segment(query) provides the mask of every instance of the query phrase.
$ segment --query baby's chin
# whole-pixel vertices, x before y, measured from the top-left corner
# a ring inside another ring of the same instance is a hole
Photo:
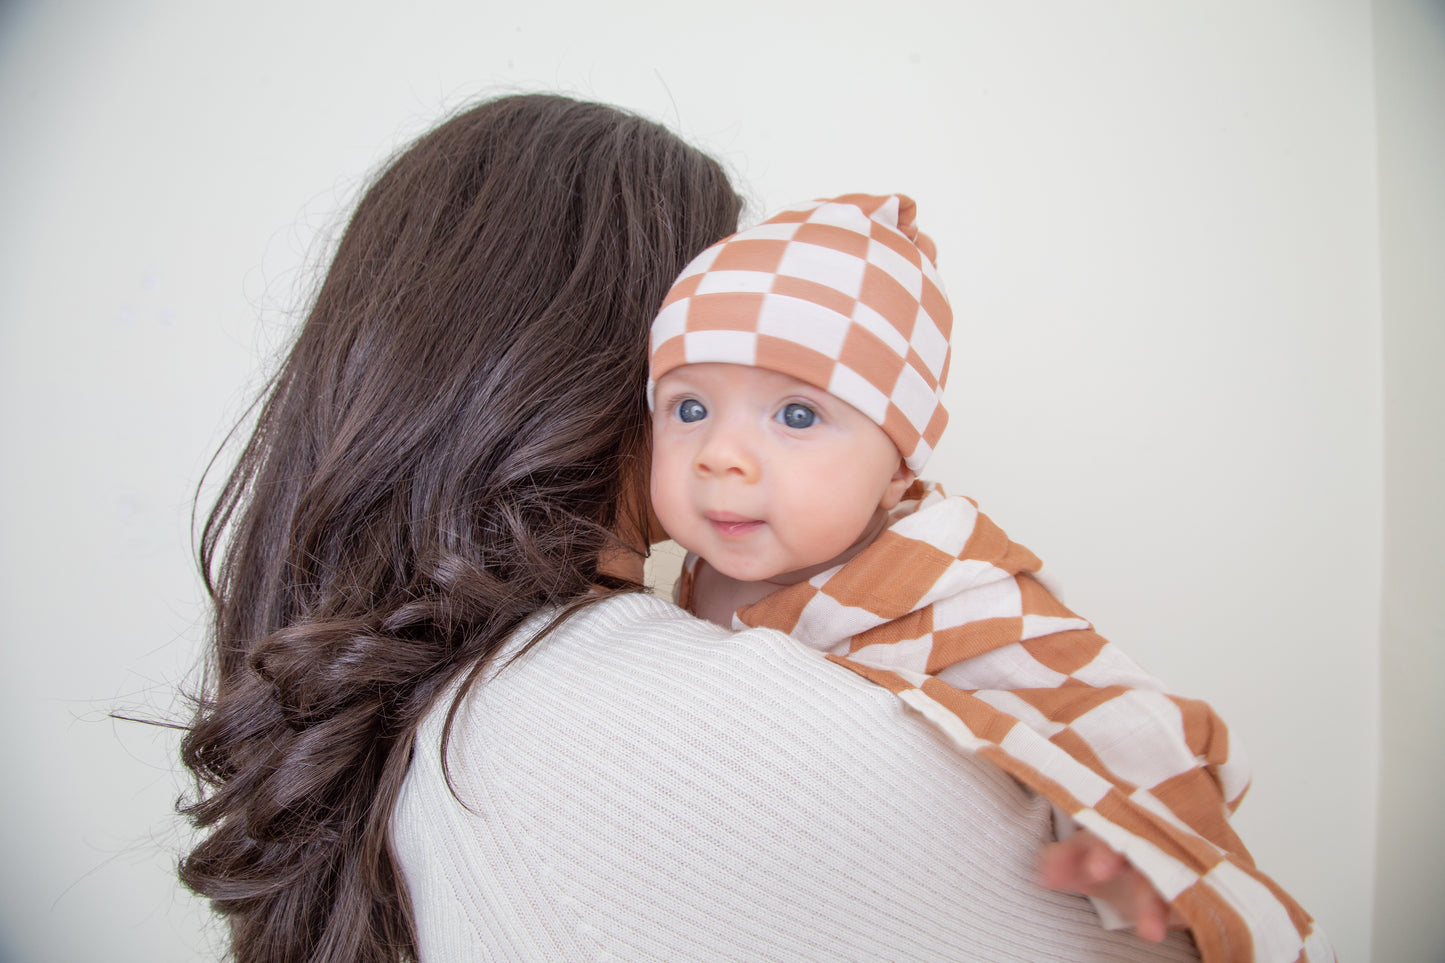
[[[738,582],[765,582],[777,586],[786,586],[805,581],[821,571],[832,566],[832,558],[801,567],[769,565],[759,565],[752,560],[742,561],[725,559],[720,562],[709,560],[709,564],[719,573]]]
[[[775,575],[779,574],[775,568],[725,559],[720,560],[712,559],[707,559],[707,564],[719,574],[738,582],[753,582],[770,581]]]

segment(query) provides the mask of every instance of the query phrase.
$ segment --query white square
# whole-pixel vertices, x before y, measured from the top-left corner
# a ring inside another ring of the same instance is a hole
[[[1037,615],[1031,614],[1023,616],[1021,640],[1040,638],[1056,633],[1066,631],[1088,630],[1092,627],[1088,621],[1080,618],[1071,618]]]
[[[871,218],[855,205],[848,203],[831,203],[821,205],[815,209],[808,219],[812,223],[836,226],[867,236],[871,231]]]
[[[1194,767],[1197,761],[1188,749],[1182,715],[1178,707],[1162,693],[1128,690],[1072,720],[1070,728],[1087,742],[1104,765],[1123,779],[1139,787],[1150,788]]]
[[[849,647],[848,641],[852,636],[875,627],[883,621],[879,616],[865,609],[844,605],[830,596],[820,593],[810,599],[800,615],[798,623],[789,634],[792,638],[812,648],[839,655],[846,655]]]
[[[1061,785],[1066,792],[1088,806],[1094,806],[1113,788],[1112,784],[1069,755],[1062,749],[1020,722],[1014,726],[999,744],[1010,755],[1030,765],[1045,777]]]
[[[942,333],[937,323],[920,307],[910,340],[915,351],[922,359],[936,380],[940,375],[949,349],[949,339]]]
[[[687,363],[710,362],[731,363],[752,366],[756,359],[756,336],[753,332],[729,330],[690,331],[684,338],[684,355]]]
[[[757,328],[759,334],[769,335],[798,343],[831,358],[836,358],[841,354],[842,346],[851,322],[846,318],[813,302],[777,294],[769,294],[764,300],[759,316]]]
[[[818,283],[855,299],[860,294],[866,263],[856,256],[818,245],[795,241],[786,248],[778,267],[779,274]]]
[[[651,332],[651,349],[654,353],[659,347],[671,339],[682,335],[686,329],[686,320],[690,303],[686,298],[672,303],[664,307],[654,320]]]
[[[828,392],[844,400],[870,419],[876,422],[885,420],[888,408],[888,397],[869,381],[841,364],[834,367],[830,383],[827,387]]]
[[[896,522],[891,528],[896,534],[930,544],[939,550],[957,557],[962,553],[975,528],[979,512],[976,506],[966,498],[945,498],[935,487],[925,497],[918,510]],[[978,582],[998,578],[998,569],[986,563],[966,560],[977,564],[978,569],[958,569],[964,562],[955,563],[947,574],[952,578],[955,568],[961,574],[966,571],[972,573],[972,579]]]
[[[1142,669],[1117,646],[1110,644],[1104,646],[1088,664],[1074,671],[1072,675],[1080,681],[1100,688],[1116,685],[1152,690],[1163,690],[1162,684]]]
[[[922,274],[917,266],[891,248],[875,240],[870,239],[866,256],[868,261],[887,273],[916,299],[922,295]]]
[[[1013,690],[1029,688],[1057,688],[1066,681],[1067,677],[1045,666],[1031,656],[1020,645],[1010,645],[992,650],[939,670],[938,678],[957,688],[966,690],[985,689]]]
[[[929,460],[934,449],[920,434],[915,445],[914,451],[904,455],[910,467],[916,472],[921,471],[921,466]]]
[[[927,664],[933,648],[933,637],[930,632],[918,638],[889,643],[882,643],[863,646],[848,656],[851,660],[871,667],[911,674],[926,674]]]
[[[1048,738],[1067,728],[1062,724],[1051,720],[1032,705],[1010,690],[986,689],[978,692],[977,697],[982,701],[1022,721],[1032,729]]]
[[[909,347],[909,342],[895,325],[879,314],[860,300],[856,302],[851,316],[853,321],[881,340],[897,355],[906,357]]]
[[[934,624],[936,629],[999,618],[1020,618],[1022,611],[1022,599],[1016,580],[993,566],[987,566],[994,576],[990,581],[977,582],[964,590],[955,592],[934,602]],[[940,577],[940,583],[948,578],[954,568],[960,569],[958,575],[949,581],[960,582],[984,575],[986,570],[968,571],[974,566],[981,564],[976,560],[971,560],[972,564],[956,563]]]
[[[709,272],[700,279],[694,296],[718,293],[766,293],[771,290],[776,275],[768,272],[732,270],[720,270]]]
[[[913,426],[921,433],[925,430],[938,405],[938,391],[930,386],[912,366],[905,366],[900,374],[891,396],[893,402]]]

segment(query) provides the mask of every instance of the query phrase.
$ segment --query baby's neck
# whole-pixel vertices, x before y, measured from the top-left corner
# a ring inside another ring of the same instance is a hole
[[[738,609],[758,601],[775,592],[811,578],[848,561],[868,547],[888,525],[888,514],[879,510],[863,532],[847,549],[832,558],[808,567],[776,575],[768,579],[751,581],[735,579],[715,569],[703,558],[695,567],[691,607],[694,614],[726,628],[733,628],[733,615]]]

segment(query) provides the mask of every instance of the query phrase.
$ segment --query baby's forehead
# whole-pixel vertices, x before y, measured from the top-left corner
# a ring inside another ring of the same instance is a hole
[[[783,390],[803,390],[829,394],[826,387],[820,386],[785,373],[742,363],[718,362],[709,361],[685,364],[671,369],[658,379],[657,385],[681,383],[704,384],[716,390],[725,390],[729,388],[760,385]]]

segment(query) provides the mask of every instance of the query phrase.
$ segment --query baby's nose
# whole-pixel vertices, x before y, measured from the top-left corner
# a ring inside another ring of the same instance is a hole
[[[755,447],[742,432],[720,425],[708,433],[705,443],[700,446],[695,465],[696,472],[703,477],[731,477],[748,482],[755,481],[759,475],[760,461],[757,456]]]

